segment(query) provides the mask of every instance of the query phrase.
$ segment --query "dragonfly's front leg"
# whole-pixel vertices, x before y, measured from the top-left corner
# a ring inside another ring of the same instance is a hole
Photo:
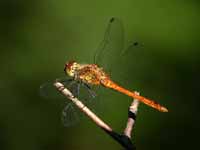
[[[80,91],[80,84],[78,82],[77,89],[77,94],[79,97]]]
[[[83,82],[82,81],[82,85],[87,88],[88,91],[92,97],[93,98],[97,97],[96,96],[96,93],[93,91],[89,85]]]

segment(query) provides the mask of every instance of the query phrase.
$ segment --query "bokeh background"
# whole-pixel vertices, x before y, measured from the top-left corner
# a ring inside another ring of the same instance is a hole
[[[200,64],[199,54],[200,42],[199,32],[200,23],[199,19],[200,13],[200,3],[196,0],[186,0],[182,1],[176,0],[126,0],[122,1],[110,0],[93,1],[91,0],[45,0],[41,1],[37,0],[33,1],[21,0],[0,0],[0,107],[0,150],[21,150],[25,149],[34,150],[52,150],[57,149],[62,150],[115,149],[122,149],[122,147],[86,118],[79,124],[70,128],[64,128],[60,120],[61,111],[64,106],[62,101],[45,99],[39,96],[38,91],[40,85],[46,81],[53,80],[63,75],[63,68],[64,64],[67,60],[74,59],[80,62],[88,62],[93,58],[94,52],[97,46],[102,39],[108,21],[110,17],[115,16],[122,19],[124,25],[126,42],[135,41],[141,43],[137,49],[135,55],[131,53],[127,57],[128,63],[126,67],[118,67],[118,72],[123,72],[123,68],[128,68],[130,74],[124,83],[121,79],[120,83],[124,85],[128,82],[130,87],[139,91],[144,95],[156,100],[169,108],[169,113],[161,113],[141,104],[139,110],[133,140],[139,150],[193,149],[199,146],[199,127],[200,123],[199,114],[199,76],[198,72]],[[99,115],[112,126],[115,131],[120,132],[124,129],[127,117],[127,109],[131,101],[127,97],[110,90],[105,90],[99,98],[106,101],[102,111]]]

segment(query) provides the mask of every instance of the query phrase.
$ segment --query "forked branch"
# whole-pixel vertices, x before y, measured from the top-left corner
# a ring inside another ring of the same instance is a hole
[[[134,100],[129,108],[128,114],[128,118],[127,125],[122,135],[117,133],[113,131],[111,127],[104,122],[94,113],[77,98],[66,88],[64,86],[62,83],[56,81],[54,84],[54,85],[57,89],[59,91],[67,98],[73,102],[81,111],[93,121],[96,125],[102,129],[108,134],[115,140],[121,144],[125,149],[130,150],[134,150],[135,148],[135,147],[131,141],[131,134],[135,121],[137,110],[139,102],[136,100]]]

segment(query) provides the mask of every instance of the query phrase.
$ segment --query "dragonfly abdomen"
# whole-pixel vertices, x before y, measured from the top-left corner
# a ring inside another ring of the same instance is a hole
[[[113,89],[117,91],[133,98],[137,99],[147,105],[158,110],[162,112],[168,112],[167,108],[166,108],[162,106],[156,102],[152,100],[146,98],[142,96],[135,94],[135,93],[128,90],[120,86],[109,79],[104,79],[106,80],[102,80],[101,83],[103,85],[108,88],[109,88]]]

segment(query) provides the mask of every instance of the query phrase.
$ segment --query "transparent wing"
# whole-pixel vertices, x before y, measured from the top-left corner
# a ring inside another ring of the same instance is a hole
[[[104,68],[106,71],[110,71],[111,68],[117,63],[124,46],[124,32],[123,25],[120,19],[116,18],[111,18],[106,29],[103,40],[97,48],[94,57],[94,63],[99,65],[99,66]]]
[[[61,99],[65,100],[66,104],[67,104],[65,108],[63,109],[61,118],[64,125],[65,126],[71,126],[77,123],[84,115],[83,116],[81,111],[71,102],[66,100],[66,97],[65,97],[55,88],[53,84],[55,82],[48,82],[46,83],[41,85],[40,88],[40,95],[45,98],[52,99]],[[56,80],[62,83],[66,88],[70,90],[75,97],[76,97],[85,105],[90,109],[94,111],[95,109],[96,111],[98,107],[98,103],[96,99],[96,93],[93,89],[93,88],[86,84],[72,79],[66,78],[60,78]]]
[[[80,110],[77,110],[73,103],[68,103],[70,104],[67,104],[64,108],[62,112],[61,119],[63,123],[64,126],[67,127],[72,126],[76,124],[80,121],[80,115],[81,115],[79,111]]]
[[[39,95],[44,98],[47,99],[60,99],[64,98],[64,96],[58,92],[58,91],[53,85],[54,82],[50,81],[45,83],[44,83],[40,86],[39,91]]]
[[[134,52],[134,51],[138,51],[141,47],[140,43],[136,41],[131,41],[127,48],[124,48],[124,29],[122,21],[118,18],[111,18],[108,24],[102,41],[99,45],[95,53],[94,58],[94,63],[99,65],[101,67],[110,75],[113,80],[120,81],[124,78],[124,70],[129,69],[129,71],[132,67],[128,65],[135,62],[134,61],[134,60],[137,55],[138,52]]]
[[[143,45],[143,44],[137,42],[133,42],[129,44],[129,46],[125,49],[124,49],[121,55],[119,62],[120,62],[118,66],[119,66],[118,72],[118,75],[120,79],[116,81],[123,81],[122,85],[126,86],[128,88],[132,89],[134,88],[133,85],[136,85],[138,81],[142,82],[139,80],[141,77],[141,72],[143,69],[145,62],[150,63],[146,61],[143,60],[147,60],[145,52]],[[121,71],[119,71],[120,70],[121,68]]]
[[[65,87],[71,91],[73,95],[81,100],[86,104],[92,102],[95,98],[96,100],[96,93],[94,89],[88,85],[79,81],[73,80],[74,79],[63,78],[65,79],[61,78],[60,79],[56,79],[56,81],[58,81],[62,83]],[[54,82],[50,81],[52,82],[47,82],[41,85],[39,90],[40,96],[41,96],[48,99],[64,99],[62,98],[66,99],[66,97],[65,97],[59,92],[58,91],[54,86]]]
[[[76,97],[85,105],[90,109],[94,111],[95,110],[97,105],[96,100],[94,100],[96,97],[96,95],[94,91],[87,85],[80,83],[78,84],[72,84],[75,85],[79,85],[75,87],[77,88],[73,88],[77,94],[77,96]],[[62,112],[62,116],[61,119],[65,127],[73,126],[74,125],[80,121],[83,117],[84,116],[82,112],[74,105],[76,104],[70,103],[68,104],[67,104],[65,108],[64,108]]]
[[[93,111],[97,111],[96,112],[100,111],[99,108],[100,100],[97,94],[98,94],[98,87],[93,87],[88,85],[84,83],[83,83],[81,84],[80,85],[80,91],[79,98],[87,107]]]
[[[61,94],[60,94],[53,84],[54,84],[55,81],[50,81],[48,82],[47,82],[41,85],[39,89],[39,92],[40,96],[41,96],[47,99],[62,99],[65,97]],[[69,78],[59,78],[55,80],[58,81],[62,83],[62,85],[63,83],[65,87],[69,88],[70,91],[75,95],[77,95],[76,91],[77,92],[78,92],[77,89],[77,88],[73,79]]]

